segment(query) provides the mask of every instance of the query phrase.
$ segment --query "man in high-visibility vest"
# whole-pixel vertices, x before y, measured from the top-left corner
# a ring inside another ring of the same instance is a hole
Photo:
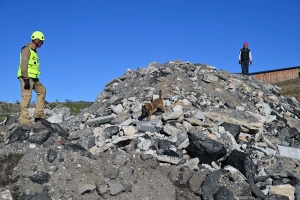
[[[39,80],[40,71],[39,64],[40,66],[39,59],[37,52],[37,48],[39,48],[43,45],[45,38],[43,33],[39,31],[34,31],[31,37],[32,41],[22,47],[20,55],[20,63],[17,76],[20,82],[21,88],[21,101],[20,108],[21,106],[20,122],[19,120],[20,125],[26,125],[30,123],[30,119],[28,110],[32,96],[32,89],[37,93],[36,105],[34,114],[35,122],[43,118],[43,119],[47,118],[44,112],[45,103],[46,89],[43,84]]]

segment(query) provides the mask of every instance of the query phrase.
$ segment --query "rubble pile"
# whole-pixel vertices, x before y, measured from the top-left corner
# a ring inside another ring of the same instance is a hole
[[[294,98],[280,95],[280,88],[257,80],[253,77],[230,73],[223,70],[217,71],[215,67],[203,64],[176,61],[163,64],[151,63],[145,68],[139,68],[134,71],[127,69],[123,76],[114,79],[105,86],[104,91],[99,94],[93,104],[75,116],[71,116],[67,108],[44,110],[50,119],[34,123],[30,126],[18,126],[17,116],[8,117],[0,128],[1,132],[0,137],[0,195],[8,199],[131,199],[199,199],[212,200],[291,199],[300,200],[300,103]],[[142,105],[157,98],[161,89],[166,112],[159,110],[153,114],[149,122],[141,111]]]

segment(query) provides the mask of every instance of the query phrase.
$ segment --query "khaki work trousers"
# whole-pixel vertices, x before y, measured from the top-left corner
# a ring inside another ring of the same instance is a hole
[[[20,124],[23,125],[28,124],[30,123],[30,119],[28,109],[31,101],[32,95],[32,90],[36,91],[37,96],[36,101],[36,105],[34,115],[35,118],[44,118],[45,115],[44,112],[45,103],[46,89],[42,83],[38,80],[30,79],[30,89],[25,91],[24,86],[24,80],[20,77],[19,79],[21,87],[21,101],[20,108],[21,106]]]

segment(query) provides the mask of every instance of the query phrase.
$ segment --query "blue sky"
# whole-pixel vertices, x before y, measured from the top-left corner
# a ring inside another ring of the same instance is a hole
[[[109,81],[124,74],[127,68],[134,70],[140,67],[146,67],[151,62],[164,63],[178,58],[182,61],[189,61],[193,63],[205,63],[230,72],[241,72],[241,68],[238,62],[238,53],[244,42],[248,42],[253,55],[253,63],[250,67],[250,72],[295,66],[300,65],[299,54],[300,44],[299,37],[300,29],[300,0],[278,0],[268,1],[254,0],[248,1],[232,0],[228,1],[220,0],[78,0],[68,1],[48,0],[38,1],[0,0],[0,18],[1,22],[0,41],[2,45],[0,64],[1,69],[0,78],[0,101],[13,101],[20,100],[20,85],[16,77],[19,63],[19,55],[21,47],[28,42],[33,31],[40,30],[45,34],[45,43],[39,51],[41,74],[40,79],[47,89],[46,100],[51,102],[69,99],[73,101],[94,101],[98,95]],[[33,101],[37,95],[33,92]]]

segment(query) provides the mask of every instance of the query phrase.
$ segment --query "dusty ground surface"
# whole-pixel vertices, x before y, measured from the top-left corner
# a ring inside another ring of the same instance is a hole
[[[1,184],[4,186],[11,182],[12,177],[17,179],[19,185],[22,185],[22,191],[12,192],[12,196],[17,199],[20,192],[30,191],[31,194],[40,193],[45,187],[43,184],[31,182],[28,177],[38,171],[47,171],[51,176],[51,182],[47,184],[51,189],[48,193],[54,199],[67,199],[71,197],[75,199],[120,199],[125,200],[130,199],[143,200],[150,199],[164,199],[168,200],[181,199],[180,196],[190,198],[181,198],[184,199],[200,199],[195,195],[191,194],[186,187],[179,186],[174,185],[177,177],[176,173],[170,180],[171,173],[177,171],[178,167],[167,164],[161,166],[157,160],[151,159],[144,161],[140,159],[140,154],[129,155],[118,152],[114,153],[110,152],[103,153],[100,158],[92,161],[88,158],[79,156],[73,152],[63,152],[64,157],[61,157],[52,163],[48,162],[46,156],[48,149],[41,147],[37,149],[23,151],[19,148],[19,153],[1,160],[0,170],[1,172]],[[101,184],[106,188],[106,184],[110,182],[121,181],[127,191],[115,197],[111,196],[107,190],[103,195],[99,196],[95,188],[81,195],[78,194],[82,186],[90,184],[95,185]],[[57,152],[64,151],[61,146],[57,145]],[[11,148],[11,150],[17,150],[17,145]]]

